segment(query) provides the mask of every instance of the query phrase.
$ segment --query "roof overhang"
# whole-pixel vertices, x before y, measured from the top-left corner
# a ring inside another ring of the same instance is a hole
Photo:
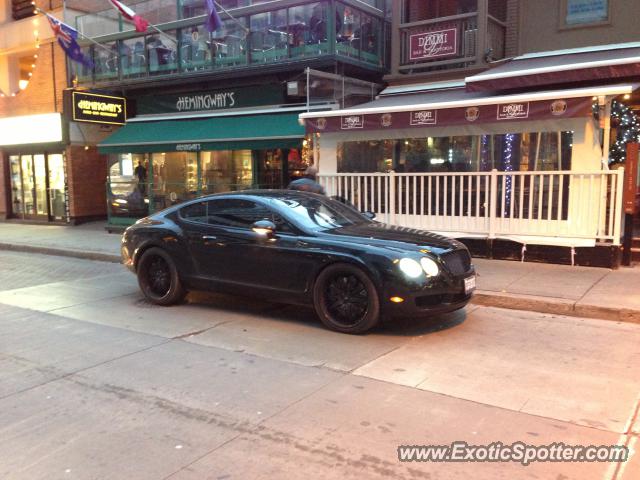
[[[537,120],[555,120],[564,118],[587,117],[592,115],[593,98],[609,98],[632,93],[638,86],[633,84],[615,85],[534,92],[506,95],[494,95],[484,92],[468,92],[464,89],[437,91],[419,94],[407,94],[383,97],[358,107],[331,111],[305,113],[300,115],[300,120],[305,122],[307,130],[313,132],[335,132],[359,129],[370,130],[383,130],[393,128],[422,127],[473,124],[510,121]]]
[[[465,78],[468,91],[500,91],[530,88],[547,88],[552,85],[602,82],[623,81],[629,79],[640,78],[640,42],[602,47],[596,47],[529,54],[517,57],[485,72]]]

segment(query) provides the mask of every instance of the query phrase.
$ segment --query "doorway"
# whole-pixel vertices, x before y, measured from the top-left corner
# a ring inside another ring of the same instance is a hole
[[[64,221],[66,217],[65,180],[64,158],[62,154],[32,154],[27,155],[11,155],[9,159],[10,163],[12,216],[16,218],[52,221]]]

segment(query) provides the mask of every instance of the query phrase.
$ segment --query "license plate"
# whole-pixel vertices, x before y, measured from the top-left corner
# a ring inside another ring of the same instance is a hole
[[[473,276],[464,279],[464,291],[466,295],[476,289],[476,280],[475,276]]]

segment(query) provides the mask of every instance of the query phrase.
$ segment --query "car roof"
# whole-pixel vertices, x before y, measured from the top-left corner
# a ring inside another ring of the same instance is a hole
[[[245,190],[230,192],[219,193],[200,197],[199,200],[212,199],[231,196],[252,196],[261,197],[266,199],[283,200],[292,200],[306,198],[314,198],[327,200],[329,197],[324,195],[315,193],[295,190],[277,189],[255,189],[253,190]]]

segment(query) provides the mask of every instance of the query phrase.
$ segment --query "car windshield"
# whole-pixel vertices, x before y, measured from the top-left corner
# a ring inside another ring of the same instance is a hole
[[[294,198],[283,198],[277,199],[277,202],[284,207],[289,217],[304,227],[317,231],[320,230],[328,230],[357,224],[370,223],[371,221],[354,208],[343,204],[335,200],[303,197],[296,197]]]

